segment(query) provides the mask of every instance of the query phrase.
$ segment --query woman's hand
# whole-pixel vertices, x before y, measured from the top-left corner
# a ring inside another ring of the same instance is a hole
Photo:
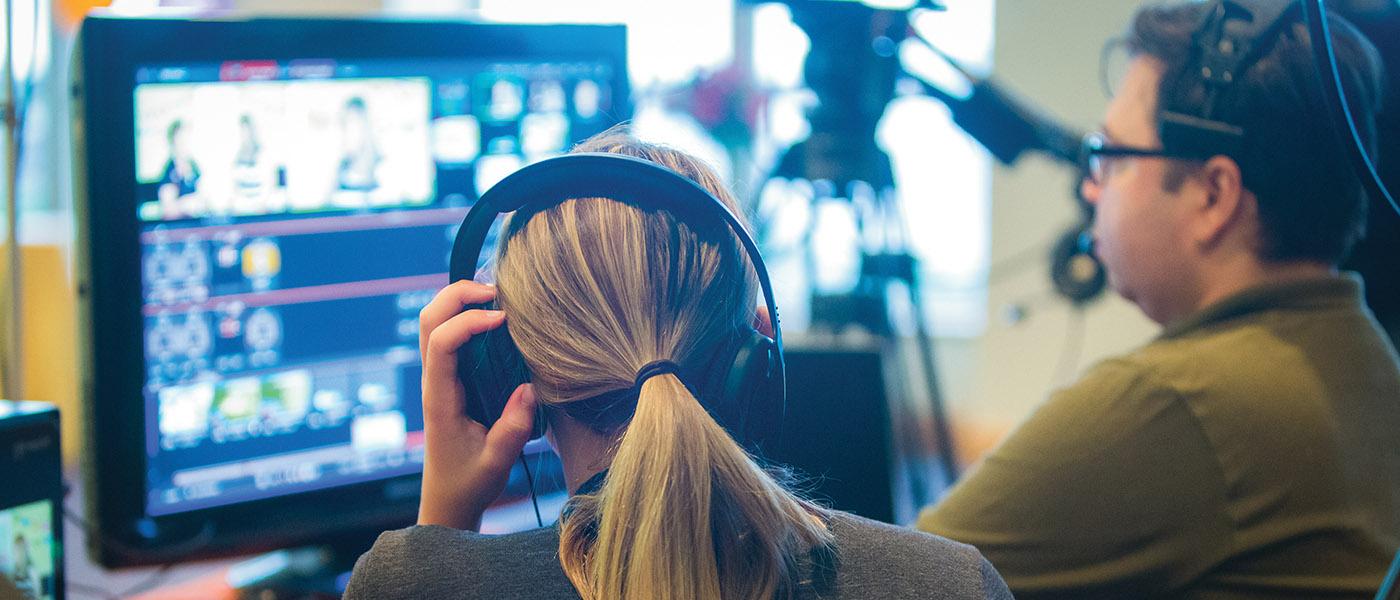
[[[484,303],[495,297],[495,287],[470,281],[459,281],[443,289],[420,313],[420,349],[423,365],[422,391],[425,438],[425,458],[418,525],[433,524],[474,531],[479,528],[483,512],[504,488],[512,465],[528,440],[534,420],[535,400],[532,387],[527,384],[515,389],[501,417],[490,430],[466,416],[464,389],[457,372],[457,350],[472,337],[500,326],[506,318],[501,310],[462,310],[466,305]]]

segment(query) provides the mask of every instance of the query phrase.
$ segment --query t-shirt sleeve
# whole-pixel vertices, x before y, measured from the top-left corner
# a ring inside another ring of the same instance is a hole
[[[1228,543],[1230,529],[1225,504],[1223,477],[1213,449],[1188,405],[1170,387],[1160,384],[1147,369],[1122,359],[1098,364],[1081,381],[1055,394],[935,506],[923,510],[916,527],[977,547],[995,567],[1018,598],[1130,597],[1168,591],[1187,583],[1219,559]]]

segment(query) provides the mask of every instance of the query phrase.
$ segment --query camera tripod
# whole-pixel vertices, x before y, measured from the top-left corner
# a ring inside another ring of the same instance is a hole
[[[807,116],[812,128],[809,138],[789,148],[757,189],[773,179],[802,180],[812,183],[808,197],[813,216],[801,238],[807,282],[815,284],[818,267],[813,251],[817,204],[825,202],[848,203],[854,218],[859,256],[855,285],[845,292],[827,293],[814,290],[811,297],[811,328],[837,332],[856,325],[878,338],[881,352],[896,382],[920,381],[926,389],[929,413],[922,420],[909,403],[902,403],[894,414],[896,438],[915,506],[923,506],[937,497],[930,483],[931,470],[941,471],[941,486],[950,485],[958,476],[958,464],[936,368],[934,347],[920,286],[918,260],[910,253],[908,235],[896,196],[891,158],[876,145],[876,127],[886,105],[893,99],[895,81],[901,71],[893,49],[909,27],[906,14],[843,3],[807,3],[792,6],[793,20],[811,37],[811,49],[804,66],[805,80],[820,102]],[[906,291],[917,347],[919,375],[914,375],[904,359],[899,332],[892,317],[891,291],[897,285]],[[933,457],[929,457],[928,436],[934,439]],[[758,231],[763,237],[769,228],[760,221]],[[927,458],[936,458],[937,465],[927,464]]]

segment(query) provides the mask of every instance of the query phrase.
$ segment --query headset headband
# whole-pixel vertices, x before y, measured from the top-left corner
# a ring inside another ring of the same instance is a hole
[[[775,361],[776,379],[781,394],[785,397],[785,370],[779,314],[765,264],[753,239],[732,211],[696,182],[669,169],[647,160],[614,153],[574,153],[546,159],[519,169],[490,188],[470,209],[455,240],[449,271],[452,282],[474,278],[482,249],[492,225],[500,214],[524,209],[542,210],[570,199],[601,197],[653,209],[664,210],[687,220],[719,217],[728,225],[743,246],[754,268],[770,318],[777,357]]]
[[[1206,158],[1219,153],[1239,160],[1243,147],[1244,129],[1238,125],[1221,119],[1218,110],[1220,102],[1227,92],[1276,42],[1281,28],[1289,21],[1296,3],[1289,0],[1215,0],[1206,10],[1192,37],[1191,54],[1177,77],[1177,92],[1162,112],[1161,138],[1164,147],[1176,154]],[[1205,87],[1203,105],[1197,110],[1187,110],[1184,105],[1193,87],[1187,84],[1199,79]]]

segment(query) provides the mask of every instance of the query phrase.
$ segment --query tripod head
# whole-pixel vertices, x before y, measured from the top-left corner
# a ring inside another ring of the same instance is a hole
[[[777,177],[830,181],[836,190],[848,190],[852,182],[863,181],[879,190],[894,185],[889,158],[875,143],[876,128],[887,104],[893,99],[900,68],[894,51],[907,29],[908,20],[905,12],[874,9],[854,2],[799,1],[789,3],[793,20],[810,38],[812,45],[804,64],[804,79],[817,98],[817,104],[807,115],[811,128],[810,138],[790,149],[783,157],[773,175]]]

